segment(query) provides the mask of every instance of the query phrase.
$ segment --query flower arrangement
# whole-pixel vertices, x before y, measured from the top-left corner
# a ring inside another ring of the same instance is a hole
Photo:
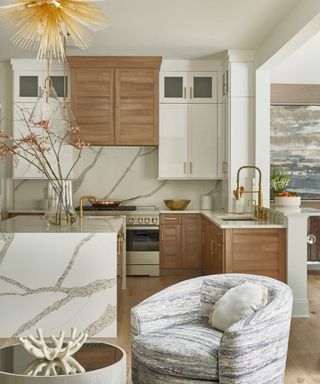
[[[272,171],[270,179],[270,188],[274,196],[289,197],[294,197],[298,195],[295,193],[286,191],[286,187],[287,187],[292,178],[292,173],[287,172],[283,170],[283,168],[279,166],[272,167]]]
[[[25,161],[34,167],[48,179],[48,209],[45,216],[48,222],[60,225],[74,223],[76,215],[70,200],[72,201],[72,193],[66,189],[66,183],[71,184],[70,177],[74,168],[80,159],[82,150],[90,144],[83,141],[80,137],[80,130],[76,122],[70,122],[64,119],[62,115],[55,113],[49,116],[48,119],[31,122],[25,110],[19,107],[19,111],[23,124],[26,128],[25,132],[18,137],[14,137],[0,130],[0,155],[2,158],[10,155],[13,157],[13,164],[17,165],[21,159]],[[62,163],[63,148],[69,147],[73,157],[72,147],[77,150],[77,154],[70,167],[66,170]],[[54,206],[50,210],[49,203],[55,201]]]

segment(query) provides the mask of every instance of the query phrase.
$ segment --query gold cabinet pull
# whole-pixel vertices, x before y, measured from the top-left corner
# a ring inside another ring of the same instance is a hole
[[[194,98],[193,97],[193,89],[194,88],[190,87],[190,99]]]
[[[163,229],[161,231],[161,241],[163,241],[164,240]]]
[[[187,89],[185,86],[184,88],[183,95],[185,96],[183,96],[185,100],[187,97]]]
[[[171,221],[175,221],[178,219],[175,217],[166,217],[165,220]]]

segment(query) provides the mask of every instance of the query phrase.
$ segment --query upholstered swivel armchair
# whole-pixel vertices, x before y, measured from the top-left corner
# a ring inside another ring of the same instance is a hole
[[[292,291],[288,286],[276,280],[262,276],[230,274],[199,277],[174,285],[154,295],[133,308],[131,313],[132,335],[132,384],[208,384],[212,383],[233,384],[283,384],[290,326],[292,306]],[[247,281],[259,282],[268,288],[268,304],[262,309],[250,316],[235,323],[224,332],[211,328],[208,323],[208,315],[214,303],[229,289]]]

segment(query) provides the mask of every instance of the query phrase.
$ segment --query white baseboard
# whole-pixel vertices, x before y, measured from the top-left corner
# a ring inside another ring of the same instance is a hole
[[[307,270],[313,271],[317,271],[318,269],[320,272],[320,262],[307,262]]]
[[[309,301],[306,299],[294,299],[293,301],[293,305],[292,316],[293,318],[304,317],[302,318],[309,317],[310,314],[309,309]]]

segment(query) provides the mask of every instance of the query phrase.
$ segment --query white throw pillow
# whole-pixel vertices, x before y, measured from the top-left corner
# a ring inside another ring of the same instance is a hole
[[[265,306],[268,300],[268,291],[266,287],[258,283],[247,282],[230,289],[216,302],[209,315],[209,323],[212,327],[224,331],[236,322],[251,315]]]

